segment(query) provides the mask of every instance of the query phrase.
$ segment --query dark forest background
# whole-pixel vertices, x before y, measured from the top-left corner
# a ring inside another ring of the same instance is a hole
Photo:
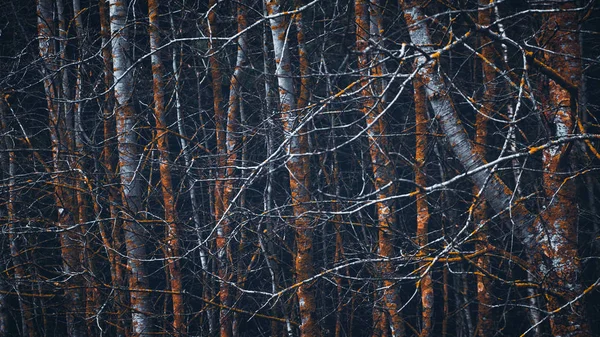
[[[0,0],[0,336],[424,336],[598,336],[600,268],[600,142],[600,2],[592,0],[571,1],[277,0],[201,1],[183,0]]]

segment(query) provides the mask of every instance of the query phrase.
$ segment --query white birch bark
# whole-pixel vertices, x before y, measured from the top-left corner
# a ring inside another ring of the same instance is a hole
[[[115,82],[114,93],[116,100],[118,149],[120,174],[123,200],[126,214],[124,224],[127,255],[127,264],[129,273],[130,301],[132,309],[132,330],[133,336],[148,336],[152,331],[152,325],[150,316],[152,311],[152,304],[149,293],[135,290],[148,289],[148,284],[146,268],[142,261],[146,258],[144,230],[140,223],[136,221],[139,215],[142,195],[140,183],[140,174],[138,170],[139,152],[137,148],[136,126],[135,113],[132,105],[133,89],[133,74],[125,71],[131,66],[131,60],[127,57],[130,50],[127,31],[127,20],[128,0],[110,0],[110,23],[112,38],[113,73]]]

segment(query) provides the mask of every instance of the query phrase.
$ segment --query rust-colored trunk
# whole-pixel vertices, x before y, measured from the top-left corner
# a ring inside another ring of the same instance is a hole
[[[361,74],[361,104],[360,108],[365,117],[370,148],[371,165],[373,171],[374,183],[378,199],[383,200],[395,193],[395,187],[393,181],[395,174],[393,164],[388,156],[388,142],[386,138],[386,125],[384,116],[381,116],[383,109],[382,103],[375,98],[381,95],[381,79],[377,77],[382,74],[381,65],[372,61],[377,59],[376,55],[370,60],[367,51],[371,28],[369,10],[369,3],[365,0],[356,0],[355,5],[356,43],[358,53],[358,64]],[[385,309],[390,321],[393,337],[404,335],[404,324],[399,312],[399,296],[392,280],[394,268],[391,262],[382,262],[380,270],[384,288],[382,295]],[[381,257],[388,258],[394,257],[393,238],[393,229],[395,222],[394,201],[381,201],[376,204],[378,227],[378,253]],[[378,15],[375,7],[371,13]],[[372,18],[377,23],[378,18]]]
[[[225,149],[219,149],[219,153],[225,152],[225,162],[226,166],[218,169],[224,170],[224,179],[221,184],[222,189],[220,193],[221,201],[221,217],[216,219],[218,223],[217,236],[217,242],[219,269],[219,277],[226,282],[221,282],[219,295],[221,304],[230,308],[233,295],[231,287],[227,282],[234,280],[233,253],[229,242],[232,229],[231,218],[229,214],[234,196],[236,165],[238,159],[239,143],[239,122],[241,106],[243,104],[241,96],[242,82],[244,73],[243,68],[246,62],[247,39],[246,34],[241,34],[238,39],[238,48],[235,68],[230,80],[229,95],[225,139]],[[228,310],[221,309],[221,337],[228,337],[234,335],[233,314]],[[237,6],[237,14],[238,34],[247,28],[246,10],[246,4],[240,2]],[[238,270],[238,278],[241,277],[242,270]]]
[[[159,5],[157,0],[148,0],[149,30],[152,70],[154,101],[154,114],[156,126],[155,133],[156,144],[159,154],[159,168],[166,227],[166,253],[169,275],[169,283],[172,293],[173,329],[174,335],[179,336],[186,333],[185,313],[181,269],[179,260],[180,256],[180,243],[177,220],[176,203],[172,181],[169,155],[168,132],[165,114],[164,89],[163,76],[164,72],[159,50],[160,44],[159,17]]]
[[[427,184],[425,166],[425,157],[427,149],[427,124],[428,120],[427,115],[427,101],[422,79],[417,78],[413,81],[414,85],[415,115],[416,148],[415,155],[415,182],[418,187],[425,187]],[[420,337],[428,337],[432,334],[433,322],[434,298],[433,283],[431,276],[431,271],[425,272],[430,265],[427,263],[419,263],[421,278],[419,282],[421,294],[422,315],[421,313],[422,323]],[[426,193],[420,192],[416,195],[417,223],[416,240],[420,248],[420,256],[426,256],[428,240],[428,226],[430,216]]]
[[[227,158],[226,159],[227,149],[225,131],[226,115],[223,107],[224,99],[222,89],[222,74],[217,55],[217,49],[216,42],[213,38],[217,36],[218,29],[217,22],[217,14],[218,4],[216,0],[210,0],[209,5],[210,11],[208,14],[209,54],[210,52],[209,62],[212,84],[214,117],[216,140],[216,160],[214,194],[214,217],[217,224],[216,252],[218,265],[218,275],[221,280],[219,286],[219,298],[223,306],[220,310],[219,321],[220,337],[232,337],[232,314],[228,309],[230,302],[230,296],[228,283],[231,279],[231,266],[228,266],[231,255],[231,249],[227,243],[230,233],[230,227],[227,223],[223,223],[225,209],[224,194],[224,183]]]
[[[580,279],[581,267],[578,251],[577,242],[578,211],[575,181],[566,172],[570,171],[569,164],[577,160],[568,149],[569,145],[558,145],[543,150],[543,191],[548,203],[534,224],[537,233],[536,240],[540,245],[541,252],[534,257],[546,284],[553,291],[546,293],[548,311],[555,311],[581,294],[583,289]],[[578,87],[581,82],[581,65],[578,26],[578,13],[572,11],[575,7],[575,3],[564,3],[559,6],[560,11],[546,15],[542,29],[549,37],[543,36],[544,42],[552,53],[546,54],[546,63]],[[575,128],[574,122],[577,118],[577,99],[557,82],[549,80],[549,102],[543,102],[542,111],[547,122],[553,126],[554,137],[560,137],[572,133]],[[592,336],[582,300],[577,300],[549,318],[553,336]]]

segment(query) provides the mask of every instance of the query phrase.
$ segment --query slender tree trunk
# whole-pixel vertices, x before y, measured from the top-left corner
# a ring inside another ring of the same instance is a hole
[[[110,265],[111,281],[116,290],[116,297],[119,301],[114,301],[113,311],[115,312],[116,333],[118,337],[125,336],[129,324],[125,318],[124,308],[128,305],[127,293],[121,289],[125,286],[126,280],[121,256],[117,252],[121,251],[123,241],[121,229],[121,223],[117,206],[120,202],[119,190],[116,186],[115,165],[116,158],[113,152],[115,134],[115,120],[113,115],[114,103],[114,97],[111,90],[105,96],[103,108],[103,129],[104,143],[102,157],[102,164],[105,175],[105,182],[108,186],[108,206],[110,218],[108,221],[102,221],[99,226],[102,240],[106,250]],[[110,25],[107,10],[107,0],[98,0],[101,29],[102,45],[102,55],[104,63],[104,85],[106,89],[111,88],[114,82],[113,73],[113,67],[110,42],[111,38]]]
[[[212,0],[209,3],[208,25],[209,33],[209,62],[211,71],[212,83],[214,116],[216,139],[216,159],[214,197],[214,215],[217,226],[217,240],[216,247],[220,282],[219,285],[219,298],[223,306],[220,310],[219,324],[221,337],[232,337],[232,313],[226,308],[230,305],[229,283],[233,271],[229,264],[231,256],[231,249],[228,243],[230,231],[230,227],[224,218],[226,205],[224,202],[224,185],[227,148],[225,128],[226,118],[225,112],[223,106],[224,99],[222,89],[222,75],[218,59],[216,55],[216,42],[212,39],[217,36],[217,13],[218,1]]]
[[[288,150],[291,155],[286,164],[289,174],[289,180],[293,213],[295,218],[296,240],[295,267],[296,283],[308,279],[314,275],[312,253],[313,247],[311,218],[306,214],[310,209],[311,196],[310,192],[311,184],[308,151],[308,138],[306,134],[306,127],[297,128],[301,116],[295,111],[296,107],[303,108],[297,105],[294,89],[290,59],[289,43],[285,41],[287,25],[287,21],[282,14],[280,0],[265,0],[268,15],[270,15],[271,30],[276,67],[276,73],[279,90],[280,107],[285,136],[288,141]],[[298,286],[297,293],[301,323],[300,332],[300,337],[321,337],[321,329],[317,322],[314,290],[311,283]],[[307,95],[299,98],[298,104],[306,104]],[[304,33],[300,30],[300,34]]]
[[[125,240],[129,281],[130,301],[132,313],[132,321],[133,337],[148,336],[152,331],[151,315],[152,311],[152,304],[149,293],[145,291],[148,287],[147,269],[142,260],[147,259],[145,234],[142,225],[138,222],[142,199],[140,172],[138,171],[139,153],[135,129],[136,119],[134,108],[132,104],[133,92],[133,74],[127,71],[131,64],[129,57],[130,47],[128,42],[127,25],[127,17],[128,5],[126,0],[110,0],[110,24],[112,36],[112,49],[113,71],[115,83],[114,88],[114,93],[116,101],[117,131],[120,175],[122,192]]]
[[[160,46],[159,15],[159,5],[157,0],[148,0],[148,7],[150,44],[153,81],[154,101],[154,114],[156,125],[156,141],[159,154],[159,169],[165,216],[165,221],[167,225],[166,246],[168,269],[170,277],[169,281],[172,293],[173,327],[174,334],[178,336],[186,333],[185,311],[183,297],[183,290],[181,270],[179,259],[181,255],[180,251],[179,232],[177,221],[176,202],[173,188],[169,156],[168,131],[165,117],[164,86],[163,81],[164,67],[158,50]]]
[[[476,116],[476,133],[474,141],[474,150],[483,158],[485,159],[488,130],[487,132],[489,116],[494,115],[494,106],[493,101],[496,97],[497,91],[494,84],[495,78],[495,71],[493,67],[486,62],[481,62],[481,67],[484,90],[482,101],[481,109]],[[489,277],[480,271],[476,276],[477,282],[477,297],[478,305],[477,328],[477,335],[481,337],[491,336],[494,332],[494,321],[491,315],[491,307],[492,303],[491,294],[491,283]],[[488,245],[487,232],[485,224],[488,209],[486,200],[480,197],[480,192],[478,186],[473,186],[473,194],[477,197],[473,200],[474,206],[472,215],[474,225],[480,229],[477,235],[476,250],[482,250]],[[478,13],[478,23],[481,25],[490,25],[493,8],[486,8],[490,5],[490,0],[479,0],[480,9]],[[485,36],[481,36],[479,41],[482,54],[485,60],[492,61],[494,58],[495,52],[490,39]],[[489,257],[485,255],[478,256],[476,262],[479,269],[484,272],[490,272],[490,262]]]
[[[75,26],[77,46],[77,59],[78,63],[75,71],[76,80],[73,97],[75,102],[72,105],[74,120],[73,129],[75,152],[73,167],[76,169],[75,180],[77,184],[76,198],[77,206],[77,217],[78,221],[81,225],[81,231],[83,239],[83,250],[81,258],[81,263],[83,267],[89,271],[91,275],[96,275],[96,271],[94,266],[94,262],[92,258],[94,249],[89,235],[87,235],[90,227],[86,225],[89,220],[90,204],[88,195],[84,191],[92,192],[90,183],[85,173],[86,171],[87,158],[84,140],[84,133],[82,117],[82,104],[80,101],[82,97],[83,85],[83,64],[82,60],[86,57],[85,52],[84,40],[85,38],[82,18],[83,14],[81,7],[80,0],[73,0],[72,3]],[[93,319],[89,319],[97,310],[100,306],[99,299],[99,292],[92,277],[85,277],[85,314],[87,330],[87,334],[91,336],[98,333],[96,330],[96,323]]]
[[[227,153],[225,177],[227,178],[223,183],[223,191],[222,193],[224,213],[221,222],[223,227],[230,227],[223,231],[230,234],[232,217],[228,214],[233,206],[231,203],[234,195],[236,169],[240,147],[239,125],[243,108],[242,91],[242,84],[244,72],[243,68],[246,64],[247,60],[247,34],[241,34],[237,41],[238,48],[235,68],[230,80],[228,107],[227,116],[226,139]],[[237,33],[241,33],[247,28],[247,4],[242,0],[236,5],[236,19],[238,26]],[[241,261],[238,260],[237,276],[238,286],[243,287],[245,277],[242,266]],[[239,321],[235,317],[231,317],[232,325],[232,336],[238,336],[238,325]],[[234,294],[228,289],[227,293],[229,297],[224,299],[228,302],[227,306],[231,306],[231,300]],[[240,254],[245,244],[243,234],[238,246],[238,251]],[[233,267],[233,257],[229,256],[228,258]],[[229,234],[223,239],[230,240]],[[229,275],[230,279],[233,280],[233,275]],[[237,255],[241,258],[241,254]]]
[[[382,94],[381,74],[382,70],[375,55],[371,60],[375,64],[371,64],[367,50],[369,44],[371,21],[369,14],[369,3],[365,0],[355,0],[356,43],[358,52],[358,64],[361,74],[361,110],[366,117],[367,129],[367,135],[369,139],[371,163],[374,180],[374,186],[377,191],[377,199],[384,200],[395,193],[393,178],[395,174],[393,165],[388,156],[388,142],[385,137],[387,132],[385,119],[382,115],[382,104],[378,99]],[[398,311],[400,301],[393,279],[393,273],[394,267],[390,261],[381,262],[381,275],[383,279],[383,300],[385,309],[389,318],[393,336],[404,336],[404,323]],[[384,258],[394,258],[393,237],[392,232],[395,225],[395,210],[393,201],[381,201],[376,204],[378,223],[378,254]],[[380,19],[374,18],[375,22]]]
[[[265,102],[264,106],[265,110],[263,115],[266,122],[265,149],[265,154],[268,159],[275,150],[275,140],[276,138],[274,120],[275,112],[277,108],[276,99],[277,99],[273,81],[273,64],[269,46],[271,41],[269,21],[266,21],[263,27],[262,35],[263,45],[263,69],[265,74],[264,85]],[[281,271],[278,254],[274,244],[273,239],[276,235],[274,231],[274,224],[270,217],[267,217],[265,221],[266,232],[264,236],[259,236],[259,243],[266,256],[266,261],[271,278],[271,291],[274,293],[282,289],[278,281],[281,277]],[[267,166],[266,181],[263,194],[263,212],[270,215],[273,210],[274,179],[275,165],[274,161],[268,161]],[[276,317],[283,316],[288,320],[287,328],[289,326],[289,316],[286,311],[286,307],[281,300],[272,310],[272,315]],[[285,335],[285,329],[280,322],[272,321],[271,326],[271,336],[280,336]],[[265,3],[263,1],[263,16],[268,15]],[[293,337],[290,329],[288,329],[288,336]],[[266,244],[264,238],[268,238]]]
[[[428,120],[427,115],[427,101],[422,81],[422,79],[418,78],[413,81],[414,87],[416,138],[415,169],[415,183],[420,187],[425,187],[427,184],[425,167],[425,163],[427,147],[427,136],[428,132],[427,125]],[[422,325],[420,337],[428,337],[432,334],[433,322],[434,300],[433,283],[431,275],[431,271],[425,273],[425,270],[429,267],[429,263],[420,263],[420,273],[422,276],[419,282],[421,293],[422,315],[421,313]],[[417,242],[420,247],[420,256],[427,256],[428,232],[428,225],[430,216],[426,193],[421,192],[417,194],[416,206],[417,210]]]
[[[441,331],[442,329],[441,336],[446,337],[448,334],[448,326],[449,312],[450,314],[449,307],[449,300],[448,277],[448,269],[445,265],[443,268],[442,284],[443,304],[442,319],[441,326],[442,324]]]

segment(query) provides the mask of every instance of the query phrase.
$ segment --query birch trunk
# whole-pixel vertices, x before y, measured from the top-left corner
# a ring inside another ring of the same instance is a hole
[[[356,0],[355,5],[356,42],[358,53],[358,65],[361,75],[361,110],[365,117],[371,162],[375,188],[377,192],[377,199],[383,200],[395,194],[394,178],[395,174],[393,164],[388,156],[388,144],[385,118],[379,115],[383,112],[382,104],[379,100],[383,92],[380,78],[382,71],[377,56],[373,56],[370,61],[368,50],[371,29],[369,3],[365,0]],[[389,325],[392,330],[392,336],[404,336],[404,323],[398,312],[400,301],[393,279],[394,268],[391,262],[387,261],[381,263],[380,271],[384,288],[382,295],[385,309],[390,321]],[[393,237],[393,231],[395,224],[395,209],[393,201],[381,201],[376,204],[378,227],[378,254],[384,258],[394,258]],[[377,15],[376,8],[372,8],[371,13]],[[376,16],[372,19],[376,22],[380,20]],[[371,5],[377,8],[377,3]]]
[[[116,179],[115,170],[115,163],[116,159],[112,150],[115,144],[113,140],[115,136],[115,120],[113,115],[114,97],[111,90],[105,96],[103,108],[103,132],[104,142],[102,158],[103,169],[106,174],[105,183],[109,185],[108,190],[108,205],[110,220],[100,222],[100,233],[109,260],[112,285],[117,289],[125,288],[125,274],[121,257],[119,253],[123,242],[119,212],[117,207],[120,203],[119,191],[115,186]],[[107,10],[107,0],[98,0],[102,42],[102,55],[104,63],[104,85],[106,89],[111,88],[114,82],[113,73],[113,67],[110,42],[111,38],[110,25]],[[127,293],[118,289],[115,294],[119,301],[114,301],[113,311],[115,311],[114,320],[116,324],[116,336],[121,337],[125,336],[128,323],[124,318],[124,309],[128,303]]]
[[[314,276],[312,251],[313,247],[311,220],[307,213],[310,209],[311,196],[310,191],[311,184],[308,151],[308,140],[305,127],[297,129],[297,124],[300,120],[299,115],[295,110],[297,106],[290,59],[289,43],[285,40],[288,22],[282,14],[280,0],[265,0],[268,15],[270,15],[271,31],[273,43],[280,104],[279,109],[281,113],[285,136],[288,141],[288,150],[291,156],[286,164],[289,174],[289,180],[293,213],[295,218],[294,223],[296,231],[295,273],[297,283]],[[311,284],[303,284],[298,287],[296,292],[298,300],[301,323],[300,330],[300,337],[321,337],[321,330],[317,321],[314,291]],[[306,97],[300,97],[299,104],[305,104]]]
[[[127,71],[131,64],[128,54],[130,50],[128,39],[127,17],[128,5],[127,0],[110,0],[110,24],[112,36],[112,49],[113,73],[115,82],[114,89],[114,95],[116,100],[117,132],[121,191],[124,209],[124,222],[125,242],[127,254],[127,265],[129,280],[130,302],[132,313],[132,332],[134,337],[143,336],[149,336],[152,331],[151,315],[152,311],[152,304],[149,293],[145,291],[148,287],[146,267],[142,261],[147,258],[145,245],[146,243],[144,229],[138,221],[141,208],[142,196],[140,174],[138,170],[138,162],[140,158],[135,131],[136,121],[135,111],[132,105],[133,91],[133,78],[132,73]]]

